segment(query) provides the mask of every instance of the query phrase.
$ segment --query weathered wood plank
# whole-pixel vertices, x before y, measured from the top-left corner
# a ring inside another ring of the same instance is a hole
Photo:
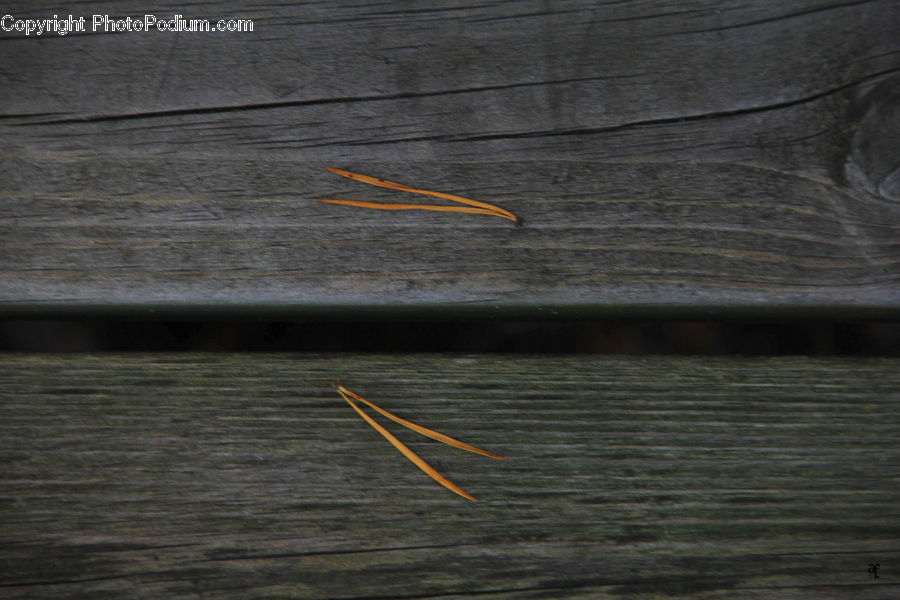
[[[5,355],[0,362],[0,595],[6,598],[198,597],[269,598],[609,598],[627,595],[690,598],[886,598],[900,594],[898,533],[900,529],[900,361],[883,359],[550,358],[422,355],[130,355]],[[335,378],[403,416],[510,457],[505,463],[469,455],[411,434],[400,437],[481,502],[468,503],[433,483],[358,419],[328,385]],[[866,571],[870,562],[882,565],[878,580]]]
[[[2,32],[0,203],[0,307],[6,314],[80,309],[337,310],[347,306],[474,309],[551,306],[610,313],[620,310],[796,309],[897,312],[900,301],[900,180],[897,169],[900,84],[900,11],[894,1],[749,3],[703,1],[682,3],[673,11],[670,3],[431,3],[427,9],[365,2],[274,4],[248,9],[221,3],[214,14],[185,14],[185,18],[252,18],[256,29],[248,34],[132,33],[30,37]],[[386,213],[318,204],[318,195],[397,201],[407,195],[349,182],[323,171],[329,164],[432,189],[467,195],[506,207],[529,221],[523,229],[492,217],[421,213]],[[118,16],[154,12],[147,4],[119,3]],[[16,17],[50,17],[15,3],[4,9]],[[106,12],[105,5],[81,4],[83,15]]]

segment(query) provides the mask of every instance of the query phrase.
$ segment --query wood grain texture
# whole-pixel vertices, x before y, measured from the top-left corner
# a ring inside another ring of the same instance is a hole
[[[849,2],[805,0],[789,4],[696,0],[673,7],[669,2],[440,2],[414,11],[405,4],[357,2],[193,5],[185,18],[253,18],[253,33],[97,33],[34,37],[2,32],[4,63],[0,72],[0,311],[15,312],[129,308],[308,311],[356,307],[469,309],[557,307],[611,314],[619,310],[760,309],[883,311],[895,316],[900,302],[900,128],[900,9],[892,0]],[[346,181],[323,170],[329,165],[497,204],[527,219],[524,229],[483,215],[378,212],[316,203],[317,196],[408,202],[411,196]],[[173,12],[127,1],[116,6],[118,16]],[[19,18],[49,16],[15,3],[3,9]],[[106,4],[83,3],[75,17],[109,12]]]
[[[5,598],[123,598],[586,598],[889,598],[900,594],[900,491],[900,361],[883,359],[564,358],[416,355],[129,355],[5,355],[0,362],[0,593]],[[329,386],[334,378],[402,416],[509,457],[504,463],[470,455],[404,431],[397,432],[416,451],[481,501],[465,502],[428,479],[361,421]],[[866,573],[870,562],[882,565],[879,580]]]

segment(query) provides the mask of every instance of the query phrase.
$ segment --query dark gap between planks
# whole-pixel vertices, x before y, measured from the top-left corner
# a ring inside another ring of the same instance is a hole
[[[752,355],[831,355],[900,356],[900,322],[886,321],[762,320],[576,320],[400,320],[394,319],[285,321],[236,319],[211,321],[106,319],[100,320],[20,320],[0,320],[0,351],[47,352],[142,351],[285,352],[452,352],[475,353]]]

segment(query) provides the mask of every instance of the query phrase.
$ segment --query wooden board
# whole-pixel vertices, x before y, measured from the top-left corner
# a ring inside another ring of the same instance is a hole
[[[900,361],[884,359],[563,358],[418,355],[128,355],[4,355],[0,360],[0,595],[4,598],[474,598],[508,599],[641,597],[794,599],[890,598],[900,594],[900,469]],[[397,434],[452,480],[481,500],[469,503],[433,483],[359,419],[328,385],[338,377],[347,386],[409,419],[509,457],[503,462],[467,454],[407,432]],[[879,563],[878,579],[866,570]]]
[[[116,310],[286,312],[430,309],[470,311],[566,309],[594,314],[788,310],[896,315],[900,300],[900,137],[900,10],[892,0],[853,2],[805,0],[788,4],[697,0],[673,6],[670,2],[612,3],[577,2],[433,3],[417,11],[406,4],[356,2],[192,5],[177,13],[188,19],[250,18],[255,28],[249,33],[137,32],[28,36],[16,31],[0,33],[4,59],[0,74],[0,307],[4,315]],[[328,165],[491,202],[526,218],[525,228],[494,217],[423,212],[384,212],[319,204],[319,196],[410,202],[410,195],[350,182],[323,170]],[[113,16],[174,16],[172,9],[125,1]],[[15,1],[3,9],[17,19],[53,16]],[[71,9],[75,18],[109,13],[109,5],[85,3]]]

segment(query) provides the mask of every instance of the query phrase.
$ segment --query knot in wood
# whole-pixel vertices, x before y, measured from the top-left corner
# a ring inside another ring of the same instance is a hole
[[[900,79],[894,79],[879,86],[865,97],[865,106],[861,107],[862,116],[853,138],[846,167],[846,176],[848,181],[870,193],[885,199],[900,201]]]

